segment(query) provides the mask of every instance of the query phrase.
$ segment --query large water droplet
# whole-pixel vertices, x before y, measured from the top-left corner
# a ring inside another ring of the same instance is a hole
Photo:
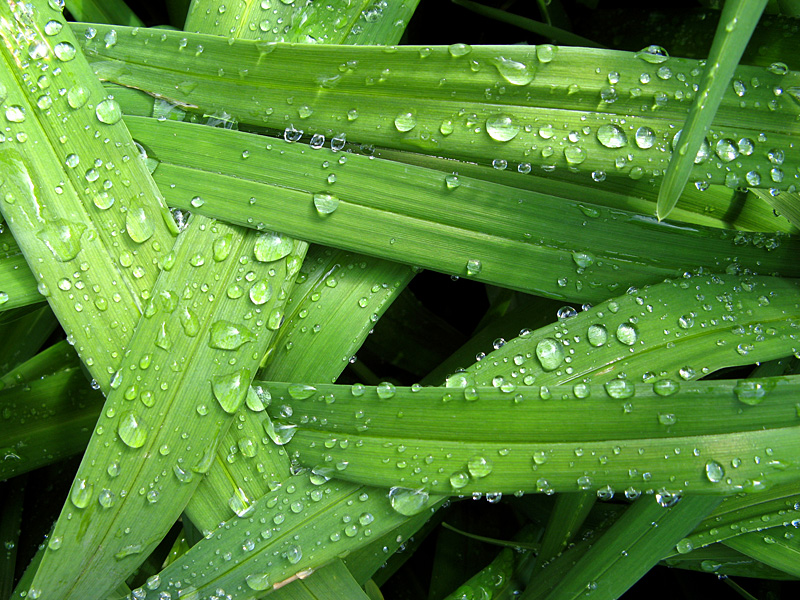
[[[536,345],[536,354],[542,366],[545,371],[552,371],[559,367],[562,363],[565,357],[563,346],[557,341],[551,338],[544,338]]]
[[[323,215],[329,215],[336,211],[340,202],[337,196],[325,193],[315,193],[313,196],[313,203],[318,214]]]
[[[667,52],[663,47],[656,45],[651,45],[634,54],[636,57],[650,64],[660,64],[668,60],[669,56]]]
[[[450,475],[449,480],[451,486],[455,489],[460,489],[469,484],[470,478],[468,473],[464,471],[458,471]]]
[[[603,124],[597,130],[597,139],[602,145],[608,148],[620,148],[626,146],[628,142],[626,133],[618,126],[614,124]]]
[[[398,114],[395,118],[394,123],[397,130],[401,132],[407,132],[413,130],[417,123],[416,118],[413,112],[405,111]]]
[[[603,346],[608,341],[608,334],[606,329],[603,325],[597,324],[589,325],[587,332],[587,339],[590,345],[597,347]]]
[[[468,461],[468,470],[471,476],[475,478],[484,478],[492,472],[493,464],[491,460],[481,456],[475,456]]]
[[[36,234],[37,238],[43,242],[53,254],[58,261],[63,262],[67,262],[75,258],[81,250],[81,237],[87,226],[82,223],[72,222],[58,218],[51,220]]]
[[[213,348],[227,350],[236,350],[244,344],[255,340],[256,336],[246,327],[224,320],[218,320],[211,325],[210,331],[209,346]]]
[[[213,257],[216,262],[220,262],[226,259],[229,255],[232,249],[233,241],[233,233],[227,233],[216,238],[212,245],[212,251]]]
[[[493,139],[500,142],[507,142],[515,138],[518,134],[520,130],[520,126],[515,124],[511,116],[500,114],[489,116],[486,122],[486,130],[489,136]]]
[[[93,492],[93,485],[87,482],[86,479],[81,478],[74,481],[70,494],[70,499],[74,506],[78,508],[86,508],[90,503]]]
[[[198,317],[192,310],[187,307],[184,307],[180,314],[180,322],[185,334],[190,337],[195,337],[199,332],[201,325]]]
[[[457,43],[449,45],[448,50],[449,54],[454,57],[461,57],[467,55],[472,51],[472,47],[470,45],[462,43]]]
[[[295,544],[292,544],[287,548],[286,553],[287,560],[292,564],[297,564],[302,558],[302,550],[300,546]]]
[[[300,400],[306,399],[312,396],[317,390],[314,386],[298,383],[288,385],[287,390],[289,394],[293,399]]]
[[[54,48],[54,53],[58,59],[64,62],[70,61],[74,59],[77,53],[76,49],[71,43],[67,42],[59,42]]]
[[[754,380],[741,379],[734,388],[734,392],[740,402],[749,405],[756,405],[762,403],[767,391],[761,382]]]
[[[616,332],[616,338],[622,343],[631,346],[636,343],[638,336],[637,327],[632,323],[626,322],[619,325]]]
[[[229,414],[234,414],[241,405],[247,394],[249,388],[251,377],[250,369],[244,368],[234,373],[225,375],[213,375],[211,378],[212,390],[215,397],[224,411]]]
[[[718,483],[723,479],[724,475],[724,469],[721,464],[714,460],[709,460],[705,465],[705,470],[706,476],[709,481],[713,483]]]
[[[529,84],[534,79],[535,73],[535,69],[523,63],[502,57],[495,57],[490,60],[504,79],[513,85],[521,86]]]
[[[133,411],[127,411],[120,416],[118,427],[118,433],[121,440],[128,446],[132,448],[139,448],[143,446],[147,439],[148,434],[146,425],[142,417],[138,416]]]
[[[248,575],[245,579],[246,583],[250,589],[258,591],[270,589],[271,585],[268,573],[256,573]]]
[[[108,98],[100,102],[99,102],[95,110],[97,118],[100,122],[107,124],[114,124],[121,120],[122,114],[120,106],[116,100]]]
[[[633,383],[622,379],[615,379],[606,383],[605,386],[606,391],[610,397],[617,399],[624,399],[632,397],[635,392],[635,387]]]
[[[420,513],[426,508],[429,502],[430,498],[428,493],[422,490],[416,490],[400,487],[392,487],[388,494],[392,508],[398,513],[405,516],[412,516]]]
[[[131,239],[135,242],[142,243],[152,237],[155,231],[155,224],[154,220],[149,214],[149,210],[140,204],[129,207],[126,216],[126,229]]]
[[[265,279],[254,283],[249,290],[249,297],[252,302],[257,305],[262,305],[269,301],[272,295],[272,287],[269,281]]]
[[[638,128],[635,134],[635,141],[637,146],[641,149],[649,149],[655,144],[656,140],[655,132],[651,128],[644,126]]]
[[[263,262],[270,262],[278,260],[286,256],[293,250],[294,244],[293,239],[274,231],[271,231],[260,234],[256,240],[254,248],[254,255],[257,260]]]
[[[90,90],[81,85],[74,85],[67,91],[67,100],[70,107],[76,109],[85,105],[90,96]]]

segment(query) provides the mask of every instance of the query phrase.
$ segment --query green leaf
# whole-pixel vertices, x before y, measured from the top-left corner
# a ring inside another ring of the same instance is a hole
[[[784,532],[779,529],[769,531],[764,533],[755,531],[743,534],[727,539],[723,543],[727,546],[774,568],[785,572],[796,578],[800,577],[800,569],[797,564],[800,557],[800,542],[794,539],[793,528],[783,527]]]
[[[72,15],[76,21],[113,24],[129,26],[143,26],[144,24],[128,6],[123,0],[65,0],[66,8]]]
[[[169,531],[213,461],[218,443],[248,393],[249,383],[275,329],[280,326],[282,305],[307,246],[274,233],[246,235],[232,227],[194,216],[192,224],[178,240],[174,256],[167,261],[120,368],[113,376],[109,395],[31,589],[51,597],[70,598],[98,597],[109,592],[132,572]],[[267,280],[277,293],[265,304],[254,304],[246,293],[230,294],[231,285]],[[99,570],[106,575],[101,580],[94,576]]]
[[[713,43],[697,90],[684,127],[685,133],[677,143],[660,188],[656,214],[659,220],[666,218],[677,202],[686,183],[689,179],[706,136],[725,93],[730,93],[729,84],[740,59],[766,5],[766,0],[728,0],[724,6]],[[730,140],[722,139],[716,144],[716,151],[721,158],[738,154],[739,150]],[[739,95],[745,95],[746,85],[739,79],[733,87]],[[725,178],[731,177],[731,188],[741,184],[736,175],[730,172]]]
[[[675,135],[694,96],[702,71],[699,61],[667,58],[646,52],[634,54],[608,50],[545,46],[454,46],[381,48],[304,44],[273,44],[190,34],[116,28],[117,43],[107,48],[101,39],[111,29],[98,27],[96,36],[84,38],[85,25],[75,27],[100,79],[143,90],[204,114],[226,111],[242,124],[282,131],[291,140],[310,134],[335,135],[345,133],[349,141],[432,154],[529,172],[533,165],[567,178],[573,169],[599,180],[659,178],[667,167]],[[761,85],[748,91],[752,105],[742,110],[737,92],[728,87],[714,123],[714,145],[692,172],[691,181],[741,186],[750,171],[765,172],[773,167],[766,154],[772,148],[785,152],[782,182],[762,180],[760,185],[788,189],[800,157],[794,142],[797,133],[786,130],[785,122],[794,118],[797,103],[787,93],[777,99],[770,91],[776,85],[789,86],[797,74],[778,75],[764,68],[741,66],[736,75],[745,82],[757,77]],[[596,64],[614,64],[616,76],[597,68]],[[737,141],[728,149],[728,140],[744,140],[740,151]]]

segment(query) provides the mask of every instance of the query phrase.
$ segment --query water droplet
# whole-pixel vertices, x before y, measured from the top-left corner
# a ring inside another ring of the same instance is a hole
[[[257,260],[261,262],[270,262],[278,260],[286,256],[291,253],[294,247],[294,243],[293,239],[274,231],[271,231],[260,234],[256,240],[254,248],[254,255]]]
[[[155,224],[154,220],[149,214],[149,210],[139,203],[138,205],[130,206],[126,214],[126,229],[131,239],[135,242],[142,243],[152,237],[155,231]]]
[[[398,513],[404,516],[412,516],[418,514],[424,510],[428,505],[430,498],[428,493],[422,490],[416,490],[400,487],[392,487],[388,494],[392,508]]]
[[[451,486],[455,489],[460,489],[468,485],[470,478],[468,473],[464,471],[458,471],[450,475],[449,479]]]
[[[229,414],[234,414],[241,405],[247,394],[249,388],[251,377],[250,369],[244,368],[234,373],[225,375],[212,375],[211,380],[213,394],[224,411]]]
[[[120,417],[118,428],[118,433],[121,440],[128,446],[132,448],[139,448],[143,446],[147,439],[148,434],[146,425],[142,417],[138,416],[133,411],[126,411]]]
[[[644,126],[638,128],[635,134],[635,144],[641,149],[649,149],[655,144],[656,140],[655,132],[651,128]]]
[[[24,107],[17,105],[11,105],[6,108],[5,115],[6,119],[11,122],[18,123],[25,121],[26,113]]]
[[[633,383],[623,379],[615,379],[606,383],[604,387],[609,396],[616,399],[626,399],[632,397],[635,392],[635,387]]]
[[[318,214],[323,215],[329,215],[336,211],[340,202],[337,196],[325,193],[315,193],[313,196],[313,203]]]
[[[236,350],[245,343],[254,341],[256,337],[248,328],[225,320],[218,320],[212,324],[210,330],[209,347],[224,350]]]
[[[33,60],[39,60],[45,58],[49,55],[49,46],[42,41],[33,41],[28,47],[28,53],[29,57]]]
[[[495,57],[490,60],[504,79],[513,85],[520,86],[528,85],[534,78],[536,70],[523,63],[502,57]]]
[[[292,564],[297,564],[302,558],[302,550],[300,546],[295,544],[292,544],[287,548],[286,553],[287,560]]]
[[[472,51],[472,47],[470,45],[461,43],[457,43],[449,46],[448,49],[450,55],[454,57],[460,57],[468,55]]]
[[[121,120],[122,114],[120,106],[117,101],[111,98],[108,98],[98,103],[95,111],[98,120],[103,123],[108,124],[114,124]]]
[[[59,42],[54,48],[54,53],[58,59],[64,62],[70,61],[74,59],[77,53],[76,49],[71,43],[67,42]]]
[[[382,382],[377,386],[376,391],[378,395],[381,399],[388,399],[393,398],[396,392],[396,388],[395,385],[389,382]]]
[[[271,586],[268,573],[257,573],[248,575],[245,579],[247,585],[251,590],[261,591],[269,589]]]
[[[608,341],[608,334],[606,329],[603,325],[593,324],[587,329],[587,339],[590,345],[597,347],[603,346]]]
[[[476,259],[471,259],[467,261],[466,271],[468,276],[476,276],[481,273],[482,268],[482,264],[480,260]]]
[[[519,134],[520,126],[515,124],[511,116],[501,114],[497,114],[489,117],[486,121],[486,131],[491,138],[500,142],[507,142],[513,139]]]
[[[713,460],[708,460],[705,465],[705,470],[706,476],[710,482],[717,483],[721,481],[724,476],[724,469],[721,464]]]
[[[636,326],[632,323],[626,322],[619,325],[616,332],[616,338],[622,343],[631,346],[636,343],[638,336],[638,332]]]
[[[755,405],[760,404],[765,396],[767,391],[761,381],[742,379],[737,384],[734,389],[734,392],[740,402],[749,405]]]
[[[564,148],[564,156],[568,164],[574,166],[581,164],[586,160],[588,154],[586,150],[579,146],[572,145]]]
[[[93,485],[87,482],[86,479],[81,478],[74,481],[70,494],[70,499],[74,506],[78,508],[86,508],[90,503],[93,492]]]
[[[53,254],[58,261],[65,262],[72,260],[77,256],[81,249],[81,237],[87,226],[82,223],[74,223],[58,218],[47,222],[43,229],[36,233],[37,238],[43,242]]]
[[[536,345],[536,354],[542,366],[545,371],[550,371],[554,370],[560,366],[564,360],[565,354],[561,343],[551,338],[544,338]]]
[[[738,144],[732,140],[727,138],[723,138],[718,141],[715,146],[715,152],[722,162],[726,163],[735,160],[739,155]]]
[[[628,144],[627,136],[623,130],[618,126],[614,124],[604,124],[599,127],[596,134],[599,142],[605,147],[614,149],[617,148],[622,148]]]
[[[475,478],[484,478],[492,472],[493,465],[492,461],[481,456],[475,456],[469,460],[467,465],[470,475]]]
[[[669,396],[677,392],[680,388],[680,384],[674,380],[668,379],[663,379],[653,383],[653,389],[656,394],[660,396]]]
[[[287,389],[288,392],[291,397],[297,400],[303,400],[308,398],[312,396],[317,390],[314,386],[298,383],[290,384]]]
[[[660,64],[668,60],[669,56],[667,52],[663,47],[656,45],[651,45],[645,48],[644,48],[635,54],[636,57],[650,64]]]
[[[269,281],[265,279],[254,283],[249,290],[249,297],[252,302],[257,305],[262,305],[269,301],[272,296],[272,287]]]
[[[394,123],[397,130],[401,132],[408,132],[415,128],[417,122],[416,117],[413,112],[405,111],[399,113],[395,118]]]

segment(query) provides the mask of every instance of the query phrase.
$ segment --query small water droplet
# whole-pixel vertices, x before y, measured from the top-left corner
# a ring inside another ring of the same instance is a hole
[[[493,464],[491,460],[481,456],[475,456],[469,460],[467,465],[470,475],[475,478],[482,478],[487,476],[492,472]]]
[[[565,356],[564,350],[562,344],[554,339],[550,338],[544,338],[536,345],[536,355],[545,371],[550,371],[554,370],[560,366],[564,360]]]
[[[98,103],[95,111],[98,120],[103,123],[111,125],[120,121],[122,114],[121,108],[118,102],[112,98],[108,98]]]
[[[638,338],[638,331],[635,325],[630,322],[626,322],[619,325],[616,332],[616,338],[622,343],[631,346],[635,344]]]
[[[59,42],[54,48],[54,53],[58,59],[64,62],[70,61],[74,59],[77,53],[76,49],[71,43],[67,42]]]
[[[520,126],[516,124],[511,116],[501,114],[497,114],[489,117],[486,121],[486,131],[491,138],[500,142],[507,142],[515,138],[520,133]]]
[[[286,256],[291,253],[294,247],[294,243],[293,239],[274,231],[269,231],[261,234],[257,237],[254,248],[254,255],[256,259],[261,262],[270,262],[278,260]]]
[[[395,385],[389,382],[382,382],[377,386],[376,391],[378,395],[381,399],[388,399],[393,398],[396,392],[396,388]]]
[[[223,320],[218,320],[211,325],[208,347],[225,350],[236,350],[244,344],[255,340],[256,336],[247,328],[229,321]]]
[[[406,132],[410,131],[416,127],[417,122],[415,114],[409,111],[400,112],[395,118],[394,122],[396,129],[400,132]]]
[[[626,133],[618,126],[614,124],[604,124],[599,127],[596,134],[598,141],[605,147],[614,149],[626,146],[628,142]]]
[[[93,492],[93,485],[83,478],[79,478],[74,481],[70,494],[70,499],[74,506],[78,508],[86,508],[90,503]]]
[[[245,580],[247,585],[250,589],[258,591],[270,590],[271,584],[268,573],[255,573],[246,576]]]
[[[767,391],[762,382],[754,380],[742,379],[737,384],[734,389],[734,392],[740,402],[749,405],[756,405],[761,403],[766,395]]]
[[[721,464],[713,460],[708,460],[705,465],[705,472],[706,476],[710,482],[715,483],[719,482],[723,479],[724,475],[724,469]]]
[[[329,215],[336,211],[340,202],[337,196],[325,193],[315,193],[313,196],[313,202],[317,213],[324,216]]]
[[[490,62],[495,66],[502,77],[507,81],[513,85],[520,86],[528,85],[534,78],[536,69],[520,62],[500,56],[490,59]]]
[[[295,544],[292,544],[287,548],[286,553],[287,560],[292,564],[297,564],[302,558],[302,550],[300,546]]]

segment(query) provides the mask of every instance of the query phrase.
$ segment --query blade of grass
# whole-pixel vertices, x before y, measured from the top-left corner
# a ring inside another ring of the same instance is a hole
[[[716,544],[694,550],[685,554],[674,554],[662,562],[666,566],[685,569],[706,573],[711,573],[721,576],[739,576],[764,579],[783,580],[793,579],[789,574],[766,565],[721,544]]]
[[[500,593],[508,586],[514,562],[514,552],[508,548],[503,548],[492,562],[483,569],[471,577],[461,586],[446,596],[443,600],[457,600],[467,597],[486,597],[491,598]]]
[[[722,499],[712,497],[688,496],[670,508],[664,508],[650,498],[642,498],[625,511],[618,521],[590,548],[549,593],[543,595],[537,594],[535,586],[525,591],[521,598],[527,600],[534,598],[564,599],[583,597],[588,591],[594,598],[611,599],[617,598],[654,566],[660,558]]]
[[[134,27],[145,25],[123,0],[65,0],[66,9],[73,15],[75,21],[81,21],[93,23],[101,23],[121,25]]]
[[[725,540],[723,544],[774,568],[800,579],[800,542],[794,539],[794,533],[784,526],[785,533],[779,529],[766,532],[749,532]]]
[[[535,165],[556,177],[578,171],[585,177],[658,180],[667,167],[676,129],[682,123],[702,71],[697,61],[674,59],[654,65],[663,57],[586,48],[505,46],[420,48],[402,46],[387,52],[381,48],[304,44],[268,44],[246,40],[232,42],[197,34],[133,31],[117,27],[117,44],[106,49],[101,37],[111,29],[98,27],[96,36],[83,42],[99,78],[143,90],[208,114],[225,110],[245,125],[282,131],[292,140],[311,133],[334,137],[344,132],[350,141],[407,150],[527,171]],[[786,153],[779,180],[761,185],[786,189],[795,182],[794,169],[800,162],[793,131],[784,124],[795,117],[796,103],[788,97],[774,98],[772,87],[792,85],[798,74],[777,75],[764,68],[740,66],[736,76],[746,82],[756,77],[762,84],[748,91],[749,106],[743,110],[740,97],[729,88],[715,121],[710,143],[700,164],[694,166],[691,181],[739,186],[750,171],[765,172],[773,168],[766,152],[774,147]],[[615,64],[614,72],[596,71],[596,64]],[[75,27],[80,38],[86,27]]]
[[[0,481],[58,461],[81,452],[85,449],[102,406],[102,395],[88,386],[86,379],[80,369],[72,366],[28,383],[24,386],[14,386],[0,391],[0,410],[4,417],[3,433],[0,439]],[[28,362],[37,362],[36,356]]]
[[[5,374],[0,379],[0,390],[23,384],[29,383],[65,369],[79,367],[80,363],[74,351],[65,340],[54,344]]]
[[[682,383],[679,390],[666,397],[649,384],[627,385],[621,398],[617,386],[564,386],[518,387],[511,393],[494,388],[479,387],[466,389],[467,396],[481,398],[470,402],[461,390],[395,388],[392,402],[380,400],[389,393],[386,386],[365,389],[317,384],[313,392],[300,385],[270,383],[269,388],[275,402],[270,416],[293,434],[291,447],[303,464],[311,468],[341,464],[337,477],[352,481],[462,495],[474,492],[559,491],[593,490],[608,496],[627,489],[634,496],[644,489],[715,493],[753,491],[797,479],[795,431],[797,379],[764,380],[765,398],[756,410],[744,410],[749,388],[738,381]],[[291,417],[281,417],[282,406],[291,407]],[[586,428],[587,414],[593,415],[591,431]],[[773,455],[764,455],[763,448],[772,448]],[[309,400],[295,399],[310,393]]]
[[[4,542],[4,547],[0,557],[0,599],[7,600],[12,594],[17,560],[18,546],[22,521],[23,504],[26,491],[26,480],[24,476],[12,481],[0,483],[0,498],[0,537]]]
[[[774,195],[767,190],[753,189],[749,192],[770,206],[773,210],[778,212],[788,220],[796,227],[800,227],[800,195],[796,192],[784,192]]]
[[[703,76],[683,129],[684,133],[676,144],[659,191],[656,214],[659,220],[666,218],[674,207],[693,170],[697,155],[710,128],[720,104],[750,38],[766,5],[766,0],[728,0],[724,5],[711,49],[703,71]]]
[[[121,367],[114,376],[104,409],[31,588],[52,598],[81,598],[103,596],[119,584],[142,562],[173,525],[213,461],[218,444],[245,399],[249,384],[272,334],[282,323],[282,307],[305,252],[305,245],[271,232],[248,236],[232,227],[195,216],[163,269]],[[246,283],[260,293],[230,294],[229,288]]]
[[[653,283],[701,266],[715,272],[742,269],[775,272],[791,277],[797,267],[793,240],[781,235],[734,235],[714,229],[658,223],[654,218],[597,207],[587,203],[553,198],[537,192],[525,192],[461,176],[457,187],[450,190],[441,172],[279,141],[264,148],[262,137],[177,122],[132,118],[127,121],[134,133],[161,161],[153,176],[168,196],[169,204],[249,227],[268,226],[308,240],[555,298],[597,302],[631,285]],[[224,174],[196,167],[215,155],[215,168]],[[606,243],[610,236],[618,242],[612,251]],[[426,250],[434,245],[439,249],[435,255]],[[180,140],[192,139],[188,148]]]
[[[625,294],[535,331],[527,330],[467,369],[467,373],[457,373],[448,380],[448,386],[489,385],[541,384],[608,380],[623,376],[633,383],[666,378],[671,380],[658,385],[679,387],[681,382],[702,377],[724,367],[751,364],[756,361],[778,358],[796,353],[797,343],[793,335],[797,285],[793,279],[726,276],[690,276],[640,289],[631,289]],[[652,370],[658,365],[658,374]]]
[[[554,509],[550,515],[545,531],[540,550],[537,557],[537,564],[540,565],[556,557],[578,532],[595,503],[598,495],[591,493],[583,492],[581,493],[568,493],[558,494]]]
[[[105,388],[116,370],[158,273],[156,262],[171,249],[175,226],[121,119],[118,105],[106,96],[78,49],[78,44],[60,12],[41,2],[1,6],[4,68],[0,70],[0,77],[11,116],[8,142],[0,150],[5,201],[0,206],[7,223],[34,272],[38,285],[91,374]]]
[[[4,373],[0,381],[4,381],[9,371],[35,355],[55,329],[58,323],[48,306],[34,306],[20,309],[16,311],[0,313],[0,339],[12,341],[0,347],[0,372]]]

